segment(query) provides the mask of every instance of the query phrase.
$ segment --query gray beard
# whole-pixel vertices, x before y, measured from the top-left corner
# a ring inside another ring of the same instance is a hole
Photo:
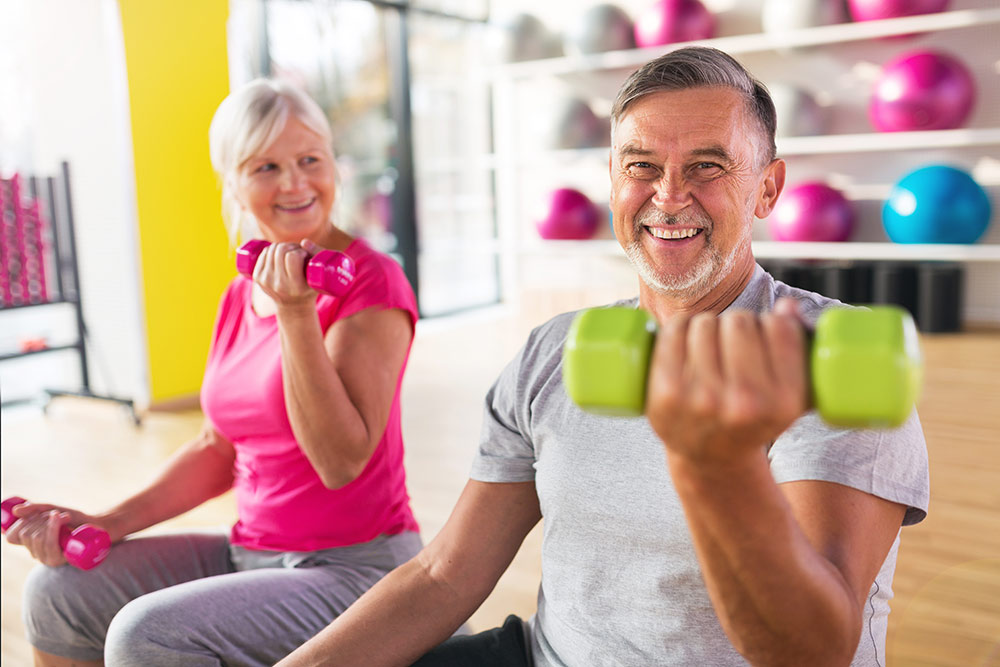
[[[634,239],[624,249],[627,257],[645,284],[654,291],[666,296],[696,299],[707,294],[731,274],[736,264],[736,259],[749,244],[751,237],[749,233],[725,257],[711,241],[713,228],[711,220],[700,217],[696,220],[706,236],[706,248],[694,265],[686,272],[679,274],[670,274],[657,271],[645,253],[641,241],[642,235],[647,233],[644,228],[648,224],[655,222],[670,224],[677,224],[684,221],[682,217],[665,215],[651,209],[634,220]]]

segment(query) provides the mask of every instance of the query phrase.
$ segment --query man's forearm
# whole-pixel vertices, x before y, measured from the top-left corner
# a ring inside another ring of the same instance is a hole
[[[467,596],[461,596],[433,574],[425,559],[419,555],[386,576],[330,625],[279,663],[277,667],[324,667],[364,665],[374,667],[408,666],[429,650],[449,637],[471,614],[481,601],[470,601]]]
[[[708,592],[722,625],[735,647],[753,664],[848,664],[856,649],[860,628],[859,608],[839,570],[814,549],[798,525],[790,507],[771,475],[764,454],[759,457],[735,462],[728,469],[696,467],[680,457],[669,456],[670,471],[683,504]]]

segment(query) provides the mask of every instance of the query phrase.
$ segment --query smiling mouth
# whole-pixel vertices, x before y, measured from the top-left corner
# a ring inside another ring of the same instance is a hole
[[[316,200],[312,198],[301,202],[295,202],[283,204],[276,204],[275,207],[279,210],[287,212],[297,212],[305,209],[312,205]]]
[[[647,226],[646,229],[651,235],[659,239],[668,240],[682,240],[692,238],[702,233],[703,229],[692,228],[672,229],[660,227],[653,227]]]

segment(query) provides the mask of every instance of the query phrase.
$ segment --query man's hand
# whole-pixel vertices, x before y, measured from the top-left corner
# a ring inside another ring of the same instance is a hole
[[[716,316],[708,313],[675,316],[662,323],[654,348],[649,379],[646,412],[653,428],[663,441],[669,454],[683,457],[694,463],[707,465],[731,463],[747,456],[760,456],[761,448],[776,439],[808,406],[808,371],[805,347],[805,333],[792,300],[778,301],[774,312],[759,316],[747,311],[735,311]]]

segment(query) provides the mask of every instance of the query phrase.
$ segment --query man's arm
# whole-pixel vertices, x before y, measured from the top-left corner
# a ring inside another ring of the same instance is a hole
[[[386,576],[325,629],[279,663],[279,667],[331,666],[335,665],[406,666],[449,637],[484,601],[517,552],[525,537],[541,517],[534,483],[487,483],[471,480],[466,486],[446,524],[432,542],[415,557]]]
[[[671,462],[671,472],[682,500],[708,592],[723,627],[736,649],[754,665],[848,665],[856,650],[862,626],[862,614],[873,581],[900,528],[905,508],[849,487],[825,482],[804,481],[775,485],[764,456],[757,466],[721,471],[714,475],[688,469],[684,463]]]
[[[748,313],[679,317],[665,322],[656,344],[646,409],[653,427],[664,442],[670,472],[684,508],[709,595],[729,640],[751,663],[774,665],[848,665],[857,647],[864,604],[871,585],[902,523],[904,507],[844,486],[820,482],[797,482],[777,486],[770,471],[764,448],[806,410],[804,335],[789,308],[781,309],[759,318]]]

